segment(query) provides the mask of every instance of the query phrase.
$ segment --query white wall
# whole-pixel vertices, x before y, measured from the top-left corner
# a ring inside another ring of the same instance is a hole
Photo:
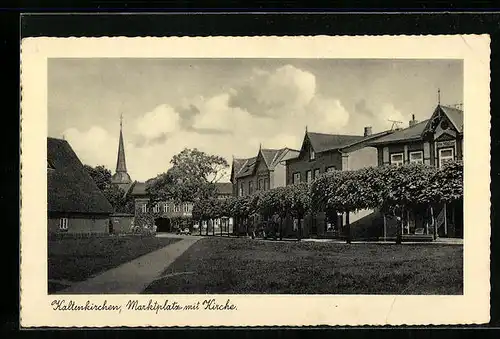
[[[349,153],[347,160],[347,168],[343,168],[343,170],[355,170],[366,167],[374,166],[378,166],[377,149],[373,147],[365,147]]]

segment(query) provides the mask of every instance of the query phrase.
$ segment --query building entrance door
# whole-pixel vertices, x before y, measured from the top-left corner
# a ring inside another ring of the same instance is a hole
[[[171,223],[169,218],[159,218],[155,220],[155,224],[157,227],[157,232],[172,232],[172,230]]]

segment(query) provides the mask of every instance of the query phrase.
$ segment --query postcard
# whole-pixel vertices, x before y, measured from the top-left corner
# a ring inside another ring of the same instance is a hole
[[[383,325],[428,325],[481,324],[489,322],[490,286],[490,94],[489,35],[428,35],[424,36],[336,36],[180,37],[25,38],[21,50],[21,134],[20,319],[22,327],[117,327]]]

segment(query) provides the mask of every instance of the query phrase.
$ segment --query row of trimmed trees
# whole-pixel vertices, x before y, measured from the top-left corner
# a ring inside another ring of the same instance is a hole
[[[352,171],[335,171],[323,174],[308,184],[301,183],[258,192],[253,195],[222,200],[218,199],[206,199],[195,202],[193,209],[193,218],[202,221],[231,216],[236,221],[246,223],[249,230],[251,218],[259,214],[265,221],[273,218],[279,221],[279,236],[283,238],[283,224],[288,216],[298,220],[297,237],[299,241],[302,234],[301,224],[306,214],[311,213],[324,212],[330,218],[340,213],[346,213],[345,233],[347,242],[351,243],[349,213],[365,209],[379,209],[382,213],[397,217],[402,222],[405,211],[429,207],[432,216],[435,208],[459,199],[463,197],[463,162],[450,162],[440,169],[425,164],[407,164],[400,166],[392,166],[370,167]],[[398,227],[396,241],[400,244],[402,236],[401,227]]]

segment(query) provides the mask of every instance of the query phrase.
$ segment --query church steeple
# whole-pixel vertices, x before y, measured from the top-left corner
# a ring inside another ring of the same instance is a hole
[[[116,172],[127,172],[126,164],[124,147],[123,143],[123,139],[122,124],[123,117],[121,114],[120,119],[120,133],[119,137],[118,154],[117,161]]]
[[[123,117],[124,116],[120,115],[120,129],[119,140],[117,160],[116,171],[112,178],[112,183],[119,185],[117,186],[127,185],[131,183],[131,179],[127,171],[125,156],[124,144],[123,139],[123,124],[122,126]]]

